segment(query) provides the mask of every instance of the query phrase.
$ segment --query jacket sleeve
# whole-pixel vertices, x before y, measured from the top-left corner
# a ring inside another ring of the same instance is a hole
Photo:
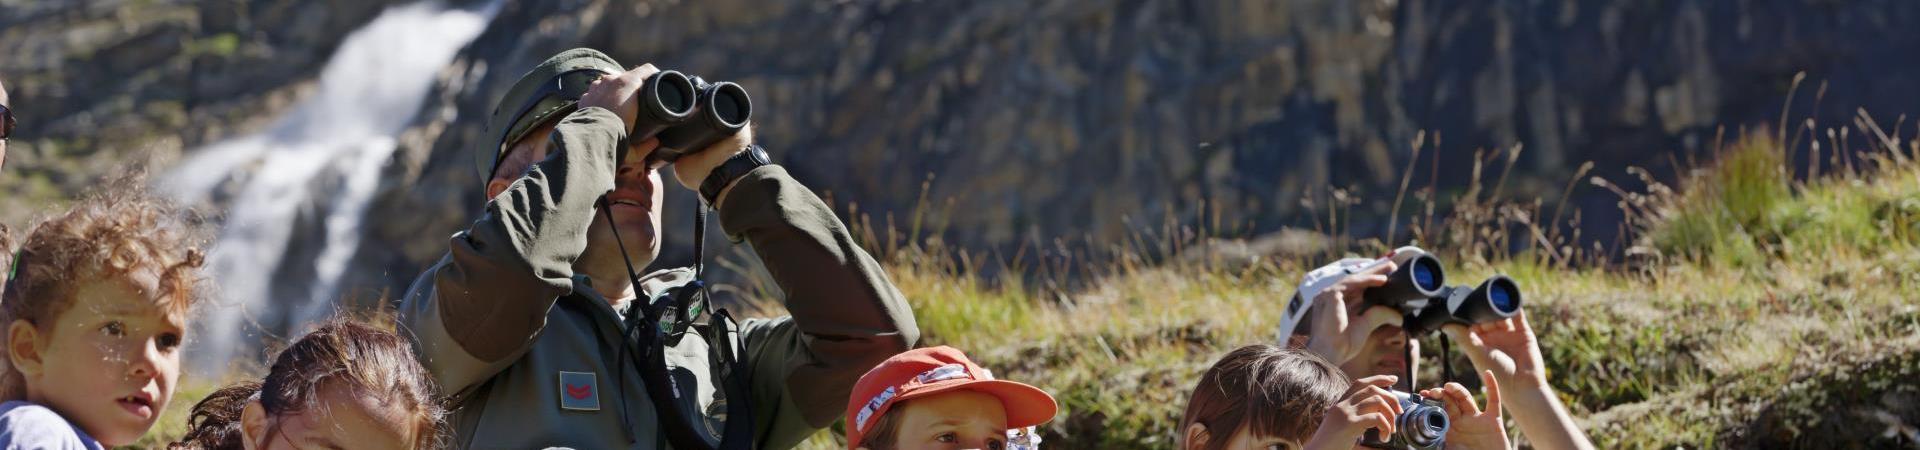
[[[785,296],[784,304],[792,316],[769,320],[750,320],[741,325],[753,371],[756,422],[764,429],[763,443],[766,448],[789,448],[842,415],[855,381],[884,359],[915,346],[919,332],[909,304],[873,258],[856,245],[845,226],[820,199],[777,166],[759,167],[737,181],[720,207],[720,219],[727,235],[736,241],[747,240]]]
[[[548,158],[533,164],[523,176],[487,203],[483,215],[468,228],[450,238],[448,255],[417,278],[402,301],[398,319],[414,343],[417,356],[449,395],[461,395],[495,375],[524,353],[545,324],[547,313],[558,298],[572,293],[572,265],[587,245],[587,230],[597,211],[596,201],[614,188],[618,154],[626,135],[621,120],[609,110],[586,107],[565,117],[554,129]]]

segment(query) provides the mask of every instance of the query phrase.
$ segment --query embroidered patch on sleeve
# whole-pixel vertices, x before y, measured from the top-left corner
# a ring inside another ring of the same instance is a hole
[[[558,378],[560,386],[560,405],[563,410],[586,411],[596,411],[600,410],[597,381],[597,374],[590,372],[574,372],[560,371]]]

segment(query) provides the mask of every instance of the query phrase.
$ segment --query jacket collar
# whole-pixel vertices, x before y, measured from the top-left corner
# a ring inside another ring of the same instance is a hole
[[[694,280],[694,271],[690,268],[672,268],[650,273],[642,277],[636,293],[638,297],[646,299],[649,303],[657,301],[669,289],[687,284]],[[591,288],[591,281],[586,275],[576,273],[573,277],[573,297],[579,297],[594,305],[593,309],[607,314],[617,322],[617,318],[623,316],[632,305],[632,301],[611,302]]]

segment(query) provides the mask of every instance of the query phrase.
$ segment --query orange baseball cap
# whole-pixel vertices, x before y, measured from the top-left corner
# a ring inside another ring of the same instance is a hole
[[[847,421],[846,431],[849,449],[858,448],[875,422],[894,406],[904,401],[959,390],[977,391],[1000,398],[1007,416],[1009,430],[1037,425],[1050,421],[1057,411],[1055,400],[1041,389],[1022,383],[994,379],[991,372],[974,363],[959,350],[945,346],[912,350],[890,357],[861,377],[855,386],[847,407]]]

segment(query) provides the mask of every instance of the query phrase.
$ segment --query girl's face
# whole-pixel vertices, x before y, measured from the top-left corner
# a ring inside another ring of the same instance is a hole
[[[989,394],[962,390],[912,400],[901,405],[901,420],[895,448],[901,450],[938,450],[961,449],[1000,450],[1005,448],[1008,428],[1005,409],[999,398]]]
[[[247,450],[340,450],[344,449],[411,450],[416,442],[416,430],[412,425],[418,422],[401,408],[391,407],[370,396],[356,394],[343,389],[325,388],[320,390],[318,402],[308,411],[298,411],[270,418],[258,400],[251,402],[244,410],[242,431]]]
[[[120,280],[105,279],[81,284],[74,292],[74,304],[43,327],[48,333],[34,335],[36,351],[28,358],[38,367],[27,374],[29,400],[52,408],[100,442],[112,446],[132,444],[151,427],[170,401],[180,370],[180,348],[185,336],[183,318],[169,317],[149,294]],[[11,328],[32,327],[19,320]]]

